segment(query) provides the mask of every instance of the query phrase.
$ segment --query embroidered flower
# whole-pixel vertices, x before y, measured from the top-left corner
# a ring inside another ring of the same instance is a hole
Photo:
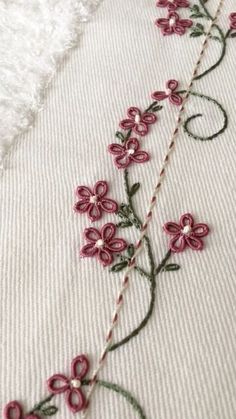
[[[121,238],[114,238],[116,232],[116,228],[115,224],[111,223],[107,223],[102,227],[101,231],[95,228],[86,228],[84,231],[84,236],[88,243],[82,247],[80,253],[82,257],[92,257],[96,256],[99,261],[104,266],[110,265],[113,261],[113,253],[117,253],[121,252],[126,249],[127,245],[126,241]]]
[[[140,151],[139,149],[140,145],[139,141],[135,138],[129,138],[124,145],[114,143],[108,146],[108,149],[110,153],[116,156],[114,162],[115,160],[115,164],[119,169],[123,169],[129,166],[129,164],[133,162],[138,163],[143,163],[148,161],[150,157],[148,153],[144,151]]]
[[[66,403],[70,410],[74,413],[78,412],[82,410],[86,407],[86,399],[81,389],[82,381],[85,377],[89,369],[89,361],[87,357],[82,354],[73,359],[71,366],[71,376],[67,377],[61,374],[56,374],[51,377],[47,380],[47,385],[49,390],[52,394],[56,394],[65,393],[65,399]]]
[[[108,185],[106,181],[97,181],[92,190],[88,187],[84,186],[79,186],[76,191],[79,201],[75,204],[74,209],[76,212],[83,213],[88,212],[88,216],[91,221],[95,221],[100,219],[103,211],[110,213],[116,212],[118,208],[118,204],[113,200],[109,199],[105,197],[108,191]]]
[[[173,104],[177,105],[181,105],[183,101],[182,97],[177,93],[175,93],[176,88],[177,90],[178,84],[179,84],[177,80],[168,80],[166,84],[166,90],[164,91],[157,91],[152,94],[152,98],[155,100],[159,101],[169,98],[169,101]]]
[[[127,113],[128,119],[125,119],[120,122],[120,127],[125,130],[132,129],[136,134],[141,136],[145,136],[148,132],[149,125],[155,123],[157,119],[156,115],[155,114],[150,112],[146,112],[142,113],[139,108],[135,107],[132,107],[128,109]]]
[[[236,29],[236,12],[232,12],[229,16],[230,24],[230,29]]]
[[[194,224],[194,221],[192,215],[187,213],[181,216],[179,224],[172,222],[167,222],[163,227],[165,232],[170,235],[174,237],[170,240],[169,247],[173,252],[182,252],[185,248],[187,246],[194,250],[202,250],[203,246],[203,242],[201,238],[209,234],[209,229],[207,225],[202,223]]]
[[[188,7],[189,5],[189,1],[187,0],[158,0],[156,4],[157,7],[167,7],[168,9],[168,11],[174,11],[179,7]]]
[[[193,23],[192,20],[188,19],[180,19],[179,15],[175,12],[170,12],[167,17],[168,18],[161,18],[157,19],[155,23],[156,25],[157,26],[161,28],[163,35],[170,35],[174,33],[179,35],[183,35],[186,31],[186,27],[187,28],[191,27]]]
[[[24,415],[23,412],[21,405],[16,401],[11,401],[5,406],[3,414],[4,418],[5,419],[40,419],[39,415],[33,414]]]

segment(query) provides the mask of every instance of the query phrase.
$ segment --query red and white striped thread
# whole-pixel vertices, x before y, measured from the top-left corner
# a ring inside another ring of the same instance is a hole
[[[113,340],[113,330],[117,324],[120,311],[124,300],[123,296],[130,282],[129,279],[129,275],[135,266],[137,257],[141,251],[143,246],[143,239],[146,233],[149,223],[152,218],[152,212],[156,204],[157,196],[159,192],[166,173],[166,168],[169,162],[169,158],[175,144],[181,126],[183,122],[182,119],[186,103],[190,95],[190,92],[194,82],[194,80],[198,73],[203,55],[207,47],[212,28],[218,19],[218,18],[225,0],[220,0],[217,10],[204,39],[199,57],[195,65],[191,79],[187,88],[183,102],[179,111],[175,128],[171,137],[161,170],[159,174],[159,177],[153,193],[144,223],[142,226],[140,237],[136,245],[134,254],[129,265],[126,269],[122,281],[122,285],[117,298],[114,312],[112,317],[112,321],[106,336],[106,342],[100,356],[98,365],[93,374],[90,384],[90,388],[87,395],[87,401],[89,402],[97,381],[99,372],[103,366]],[[86,419],[88,412],[88,408],[83,412],[82,419]]]

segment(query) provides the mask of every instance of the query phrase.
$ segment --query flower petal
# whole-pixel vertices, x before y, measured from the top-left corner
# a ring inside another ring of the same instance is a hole
[[[100,206],[96,203],[94,204],[90,204],[89,210],[88,213],[89,217],[92,222],[99,220],[101,218],[102,214]]]
[[[143,123],[150,125],[148,124],[152,124],[156,122],[157,118],[155,114],[150,112],[147,112],[142,115],[142,122],[145,122]]]
[[[126,168],[130,163],[131,162],[130,157],[128,154],[124,153],[123,155],[118,156],[115,158],[115,162],[116,166],[120,169]]]
[[[128,117],[132,119],[133,121],[137,115],[141,116],[141,112],[139,108],[135,107],[130,107],[127,112]]]
[[[178,23],[179,25],[185,28],[188,28],[192,26],[193,25],[193,21],[189,19],[180,19]]]
[[[169,96],[165,93],[167,92],[161,91],[157,91],[153,93],[151,94],[153,95],[151,95],[154,100],[160,101],[165,99]]]
[[[187,225],[190,225],[188,226],[193,227],[194,223],[194,221],[192,215],[189,213],[185,213],[187,214],[182,215],[180,219],[180,225],[182,229]]]
[[[172,12],[176,10],[178,6],[177,7],[176,3],[170,3],[169,1],[168,6],[168,11]]]
[[[186,244],[185,240],[185,236],[181,235],[182,234],[178,234],[170,240],[169,246],[172,251],[176,253],[182,252],[185,248]]]
[[[77,202],[74,206],[74,211],[76,212],[83,213],[88,211],[90,204],[88,201],[88,198],[84,198]]]
[[[80,255],[83,257],[92,257],[96,255],[98,251],[98,249],[95,245],[94,243],[89,243],[85,245],[81,248],[80,253]]]
[[[233,12],[229,15],[229,19],[232,21],[236,20],[236,12]]]
[[[176,0],[176,2],[179,8],[180,7],[189,7],[189,1],[187,0]]]
[[[107,194],[108,190],[108,185],[106,181],[100,181],[96,182],[96,183],[94,187],[94,194],[100,196],[98,197],[103,197]]]
[[[135,123],[134,122],[133,120],[129,119],[125,119],[121,121],[119,125],[121,128],[125,130],[133,128]]]
[[[169,19],[167,18],[160,18],[155,21],[156,26],[157,26],[162,28],[169,27]]]
[[[132,155],[130,155],[130,160],[131,160],[137,163],[142,163],[147,162],[150,158],[149,154],[147,152],[143,151],[138,151]]]
[[[73,388],[74,389],[69,389],[66,393],[65,397],[66,403],[70,410],[74,413],[76,413],[84,409],[86,404],[86,400],[84,395],[81,389]]]
[[[129,138],[127,141],[125,146],[126,150],[131,150],[131,149],[135,151],[137,151],[139,148],[139,140],[138,142],[137,138]]]
[[[70,386],[69,379],[65,376],[61,374],[55,374],[47,380],[47,386],[49,391],[54,394],[59,394],[65,392],[69,387]]]
[[[158,0],[156,4],[157,7],[166,7],[168,3],[168,0]]]
[[[109,242],[114,236],[116,232],[116,228],[115,224],[111,223],[108,223],[104,225],[101,230],[101,236],[103,241],[104,239],[104,242],[109,243]]]
[[[180,106],[182,104],[183,100],[178,94],[174,93],[172,93],[169,97],[170,102],[175,105]]]
[[[206,224],[202,223],[197,223],[199,224],[195,224],[192,229],[192,233],[193,233],[195,237],[202,237],[207,236],[209,232],[209,228]]]
[[[177,86],[178,88],[178,81],[173,79],[169,80],[166,84],[166,87],[171,90],[173,91],[176,90]]]
[[[22,419],[22,408],[20,404],[16,401],[11,401],[5,406],[3,414],[4,418],[5,419]]]
[[[191,235],[185,237],[186,242],[191,249],[196,250],[202,250],[203,246],[203,244],[202,240],[198,238],[191,234]]]
[[[108,146],[108,150],[111,154],[116,155],[120,155],[124,153],[124,148],[123,146],[119,144],[113,143]]]
[[[88,241],[92,243],[96,243],[97,240],[101,239],[101,235],[98,229],[91,227],[90,228],[86,228],[84,231],[84,236],[86,239]]]
[[[162,32],[164,36],[165,34],[165,36],[168,35],[172,35],[174,32],[174,27],[165,27],[167,28],[162,28]]]
[[[80,198],[85,198],[89,199],[92,194],[92,192],[89,187],[83,186],[78,186],[76,192],[77,196]]]
[[[148,125],[146,123],[142,122],[141,122],[137,124],[135,124],[133,129],[135,133],[141,136],[145,136],[147,134],[148,130]]]
[[[126,241],[120,238],[116,238],[111,240],[110,239],[109,243],[106,243],[106,249],[110,250],[110,251],[115,253],[118,252],[118,253],[126,249],[127,248],[127,244]]]
[[[164,230],[167,234],[175,236],[181,232],[181,226],[174,222],[168,222],[164,224],[163,228]]]
[[[113,261],[113,257],[109,250],[105,248],[101,248],[103,249],[99,249],[98,256],[97,256],[99,261],[101,262],[104,267],[110,265]]]
[[[103,198],[100,202],[101,207],[103,211],[110,213],[116,212],[118,208],[118,204],[113,200],[107,198]]]
[[[184,27],[182,25],[178,24],[177,23],[174,27],[173,25],[173,30],[176,34],[181,36],[181,35],[185,34],[185,30],[186,31]]]
[[[74,358],[71,364],[71,371],[72,377],[81,381],[87,374],[89,370],[89,361],[86,355],[82,354]]]

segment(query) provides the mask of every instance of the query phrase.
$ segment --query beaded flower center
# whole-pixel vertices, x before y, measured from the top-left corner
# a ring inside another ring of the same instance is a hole
[[[70,381],[71,387],[76,388],[80,388],[81,386],[81,381],[77,379],[73,379]]]
[[[129,155],[133,155],[135,151],[134,149],[130,149],[128,150],[127,151],[128,156]]]
[[[101,239],[97,240],[97,242],[95,243],[95,247],[100,248],[102,248],[104,244],[104,241]]]
[[[139,114],[138,113],[135,117],[135,123],[139,124],[141,120],[141,118]]]
[[[190,225],[186,225],[182,230],[182,233],[186,235],[188,235],[192,230]]]
[[[173,27],[174,26],[176,22],[175,18],[172,17],[169,21],[170,28],[171,27]]]
[[[97,201],[97,197],[98,196],[94,195],[90,197],[90,201],[88,202],[95,204]]]
[[[172,92],[172,90],[168,88],[167,90],[166,88],[166,94],[169,96]]]

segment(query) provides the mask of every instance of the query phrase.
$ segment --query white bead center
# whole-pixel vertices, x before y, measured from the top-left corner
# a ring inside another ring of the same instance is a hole
[[[70,382],[71,386],[74,388],[80,388],[81,384],[81,381],[77,379],[72,379]]]
[[[138,113],[135,117],[135,123],[139,124],[141,120],[141,118],[139,114]]]
[[[176,22],[175,18],[171,18],[169,21],[170,28],[171,27],[173,27],[174,26]]]
[[[98,196],[94,195],[90,197],[90,201],[89,202],[94,204],[95,203],[97,202],[97,197]]]
[[[101,239],[100,239],[96,242],[95,246],[99,248],[103,247],[104,243],[105,242]]]
[[[170,89],[166,89],[166,94],[169,96],[172,92],[172,90]]]
[[[133,155],[135,151],[136,150],[130,149],[128,151],[127,149],[127,153],[130,155]]]
[[[186,225],[182,230],[182,233],[187,235],[188,234],[192,231],[190,230],[192,230],[190,225]]]

